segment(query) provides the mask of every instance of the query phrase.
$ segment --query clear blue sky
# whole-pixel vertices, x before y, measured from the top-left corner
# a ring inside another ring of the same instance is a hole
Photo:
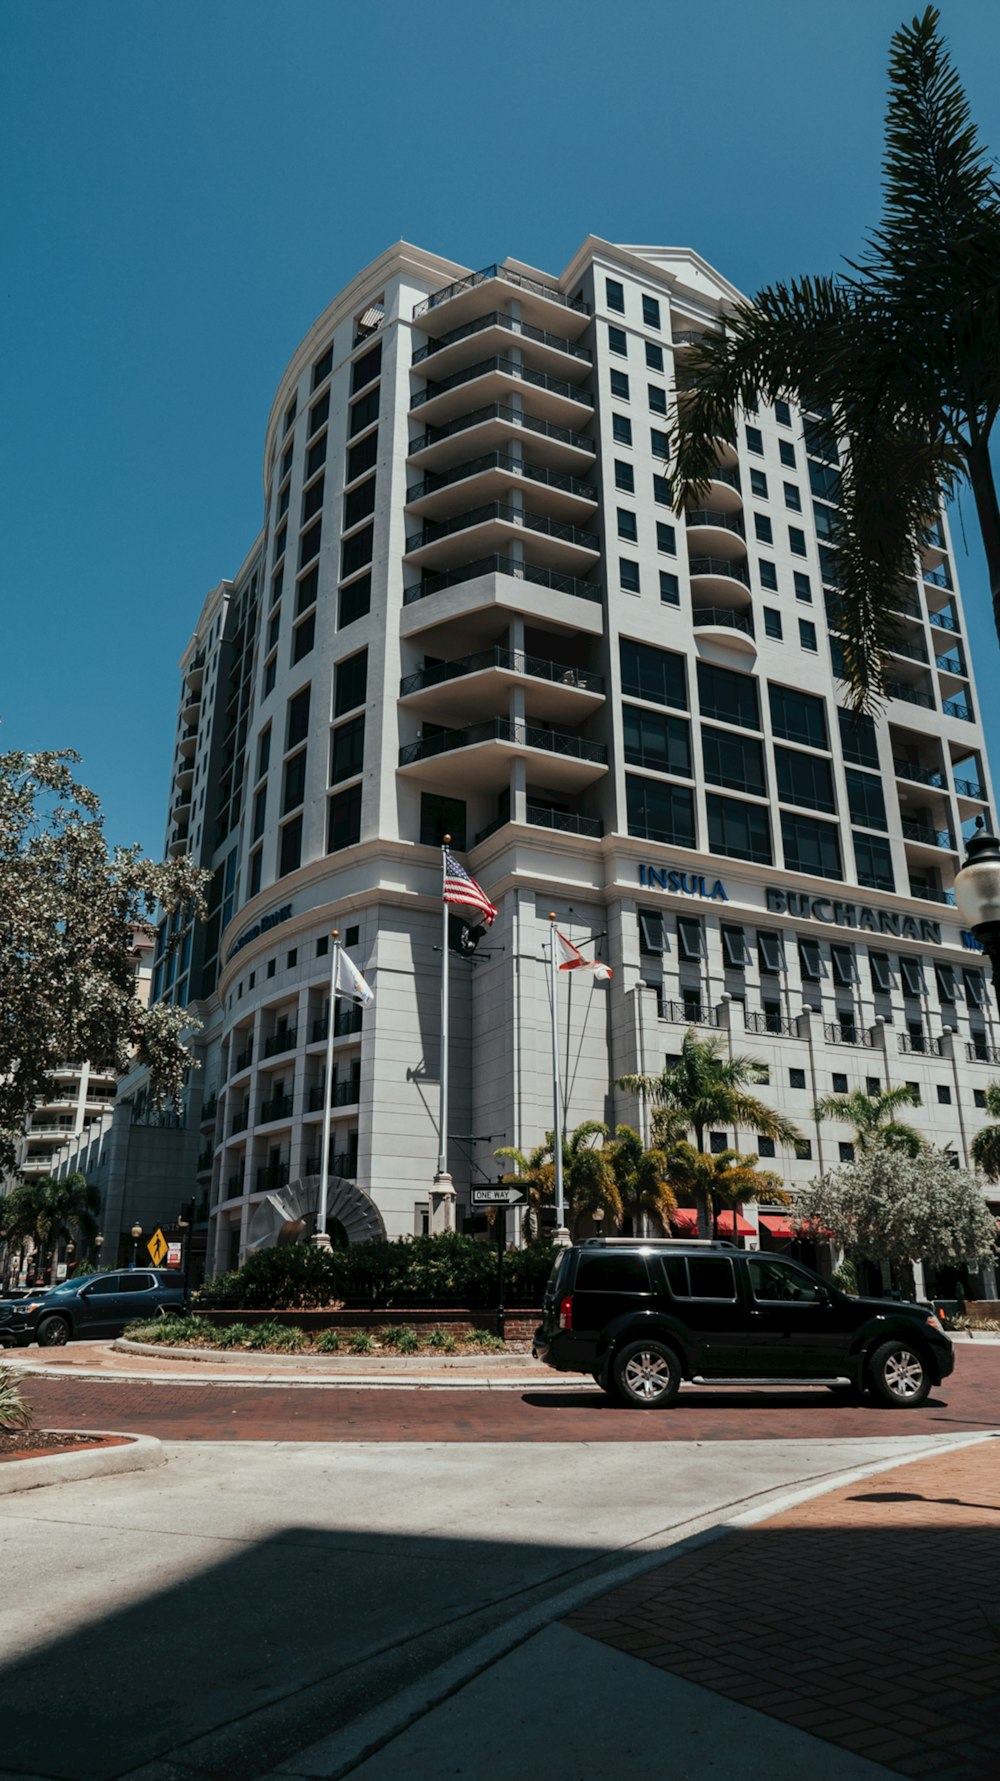
[[[558,273],[589,231],[617,241],[691,244],[743,290],[856,255],[877,217],[888,40],[913,0],[713,0],[709,6],[671,0],[506,0],[498,9],[455,0],[362,7],[335,0],[4,0],[0,109],[4,165],[1,564],[5,640],[0,674],[0,749],[74,746],[106,808],[109,838],[161,853],[177,690],[176,665],[208,589],[238,566],[260,523],[262,434],[276,381],[308,325],[352,274],[400,235],[474,267],[511,254]],[[944,0],[943,22],[985,140],[1000,154],[1000,11],[981,0]],[[958,557],[994,760],[1000,765],[1000,710],[989,695],[998,667],[974,518],[966,503],[970,558]]]

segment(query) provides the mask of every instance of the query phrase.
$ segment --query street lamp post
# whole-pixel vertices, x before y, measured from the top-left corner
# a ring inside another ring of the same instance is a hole
[[[131,1228],[131,1234],[133,1241],[133,1247],[130,1267],[133,1271],[136,1266],[137,1247],[139,1238],[142,1236],[142,1227],[138,1224],[134,1224]]]
[[[970,932],[980,943],[992,967],[994,987],[1000,1001],[1000,839],[982,827],[967,842],[966,858],[954,881],[954,892],[958,911]]]
[[[102,1254],[105,1238],[101,1232],[95,1238],[95,1247],[97,1254],[97,1259],[96,1264],[98,1271],[100,1270]]]

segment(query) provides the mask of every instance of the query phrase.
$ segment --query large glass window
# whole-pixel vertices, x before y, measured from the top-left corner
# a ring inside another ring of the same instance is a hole
[[[674,786],[665,781],[642,778],[632,774],[626,774],[627,809],[629,834],[670,845],[695,848],[695,828],[693,793],[687,788]]]
[[[334,697],[334,716],[340,716],[364,703],[366,696],[367,648],[337,663],[335,670]]]
[[[754,730],[761,729],[756,679],[729,670],[699,660],[698,670],[699,704],[703,716]]]
[[[838,880],[843,878],[838,834],[834,825],[782,810],[781,821],[785,865],[790,870]]]
[[[838,708],[838,719],[843,757],[846,762],[878,770],[880,766],[875,725],[869,714]]]
[[[327,852],[333,852],[354,844],[360,840],[362,786],[357,784],[331,797],[328,810]]]
[[[836,809],[830,762],[825,758],[778,746],[774,749],[779,797],[781,801],[831,813]]]
[[[853,841],[857,877],[859,885],[869,888],[893,892],[895,888],[891,849],[889,841],[875,836],[853,832]]]
[[[290,820],[280,831],[279,846],[279,876],[283,876],[299,867],[301,856],[302,828],[302,817],[300,813]]]
[[[623,638],[620,641],[620,660],[623,693],[627,696],[640,698],[650,702],[687,710],[687,695],[684,658],[677,654]]]
[[[438,794],[422,793],[420,811],[420,842],[425,845],[439,846],[443,844],[445,834],[451,836],[451,845],[460,852],[466,849],[466,801],[444,797]]]
[[[888,825],[882,784],[880,779],[854,768],[849,767],[845,770],[851,820],[863,827],[886,830]]]
[[[307,738],[309,726],[311,687],[306,685],[288,701],[286,724],[286,750]]]
[[[822,698],[769,682],[769,694],[772,730],[775,737],[823,749],[827,748],[827,730],[824,703]]]
[[[331,746],[331,764],[330,777],[331,783],[336,784],[361,772],[363,768],[365,715],[361,714],[336,727],[333,732]]]
[[[706,799],[709,847],[712,852],[765,864],[773,863],[768,810],[764,807],[709,793]]]
[[[702,744],[705,781],[760,796],[766,795],[766,787],[763,746],[760,741],[702,725]]]
[[[683,719],[665,716],[627,705],[623,710],[624,755],[627,763],[653,770],[669,772],[685,777],[691,777],[690,732],[688,723]]]
[[[304,798],[307,754],[308,749],[304,748],[285,762],[283,780],[282,815],[286,814],[301,804]]]

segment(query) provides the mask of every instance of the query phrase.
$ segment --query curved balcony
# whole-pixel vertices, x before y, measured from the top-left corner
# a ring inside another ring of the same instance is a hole
[[[185,725],[189,728],[196,726],[201,710],[202,699],[200,692],[196,694],[185,694],[181,709],[181,715]]]
[[[708,557],[725,558],[746,557],[747,553],[745,528],[742,512],[713,508],[688,509],[684,515],[689,539],[689,549],[704,553]]]
[[[464,368],[412,395],[410,411],[419,409],[429,423],[446,423],[462,413],[471,400],[479,404],[491,400],[503,400],[510,395],[512,387],[530,385],[535,410],[548,420],[564,425],[586,424],[593,407],[593,396],[590,391],[501,355],[494,355]]]
[[[750,604],[744,610],[724,607],[696,607],[692,609],[692,624],[695,632],[707,638],[715,634],[714,640],[745,654],[756,655],[755,628]]]
[[[605,686],[603,675],[497,645],[455,660],[436,663],[404,678],[400,685],[400,702],[432,717],[440,711],[442,719],[471,719],[487,708],[500,705],[514,684],[526,687],[534,716],[550,720],[579,721],[604,702]]]
[[[728,466],[719,464],[710,474],[707,480],[706,502],[709,508],[730,515],[741,513],[743,508],[742,486],[739,469],[736,464]]]
[[[690,555],[688,567],[692,586],[692,599],[697,595],[699,604],[722,606],[738,606],[745,610],[750,586],[749,571],[745,558]]]
[[[192,760],[195,754],[197,746],[198,730],[196,725],[189,725],[182,733],[179,738],[178,745],[179,751],[182,757],[187,760]]]
[[[544,465],[571,472],[591,465],[596,454],[593,438],[531,412],[517,410],[502,402],[492,402],[461,415],[444,425],[430,427],[408,441],[408,456],[413,462],[443,470],[461,462],[471,451],[474,455],[489,448],[502,448],[512,438],[531,435],[533,453]]]
[[[581,297],[572,301],[558,288],[499,264],[493,264],[452,282],[421,301],[414,308],[413,319],[426,333],[438,335],[482,312],[484,302],[493,308],[516,292],[523,318],[536,326],[556,328],[568,337],[578,339],[589,324],[589,308]]]
[[[546,729],[527,721],[498,717],[459,729],[438,731],[400,747],[398,768],[429,786],[498,791],[509,784],[511,759],[522,756],[535,763],[534,776],[543,775],[546,786],[558,791],[582,789],[607,773],[607,746],[580,736]]]
[[[286,1094],[280,1094],[263,1101],[260,1106],[257,1122],[258,1125],[286,1122],[291,1119],[293,1111],[293,1096]]]
[[[584,572],[593,566],[600,553],[599,537],[571,524],[495,501],[445,521],[431,521],[405,539],[405,555],[413,566],[432,564],[446,567],[460,561],[470,548],[505,550],[525,531],[532,533],[532,553],[541,563]]]
[[[560,334],[523,322],[502,311],[492,310],[428,342],[414,351],[411,363],[414,369],[432,359],[434,374],[447,374],[472,362],[484,350],[502,352],[512,343],[526,345],[538,367],[573,377],[590,370],[592,361],[590,349]]]
[[[585,519],[597,507],[598,498],[597,485],[497,449],[461,463],[446,472],[432,472],[406,489],[407,508],[429,517],[449,515],[456,499],[453,490],[457,487],[463,496],[500,496],[516,486],[530,484],[534,499],[543,498],[547,510],[565,519]]]

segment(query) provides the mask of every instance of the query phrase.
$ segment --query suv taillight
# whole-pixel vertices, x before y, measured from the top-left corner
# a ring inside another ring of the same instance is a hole
[[[572,1330],[572,1295],[565,1295],[560,1302],[558,1320],[558,1327],[563,1330]]]

